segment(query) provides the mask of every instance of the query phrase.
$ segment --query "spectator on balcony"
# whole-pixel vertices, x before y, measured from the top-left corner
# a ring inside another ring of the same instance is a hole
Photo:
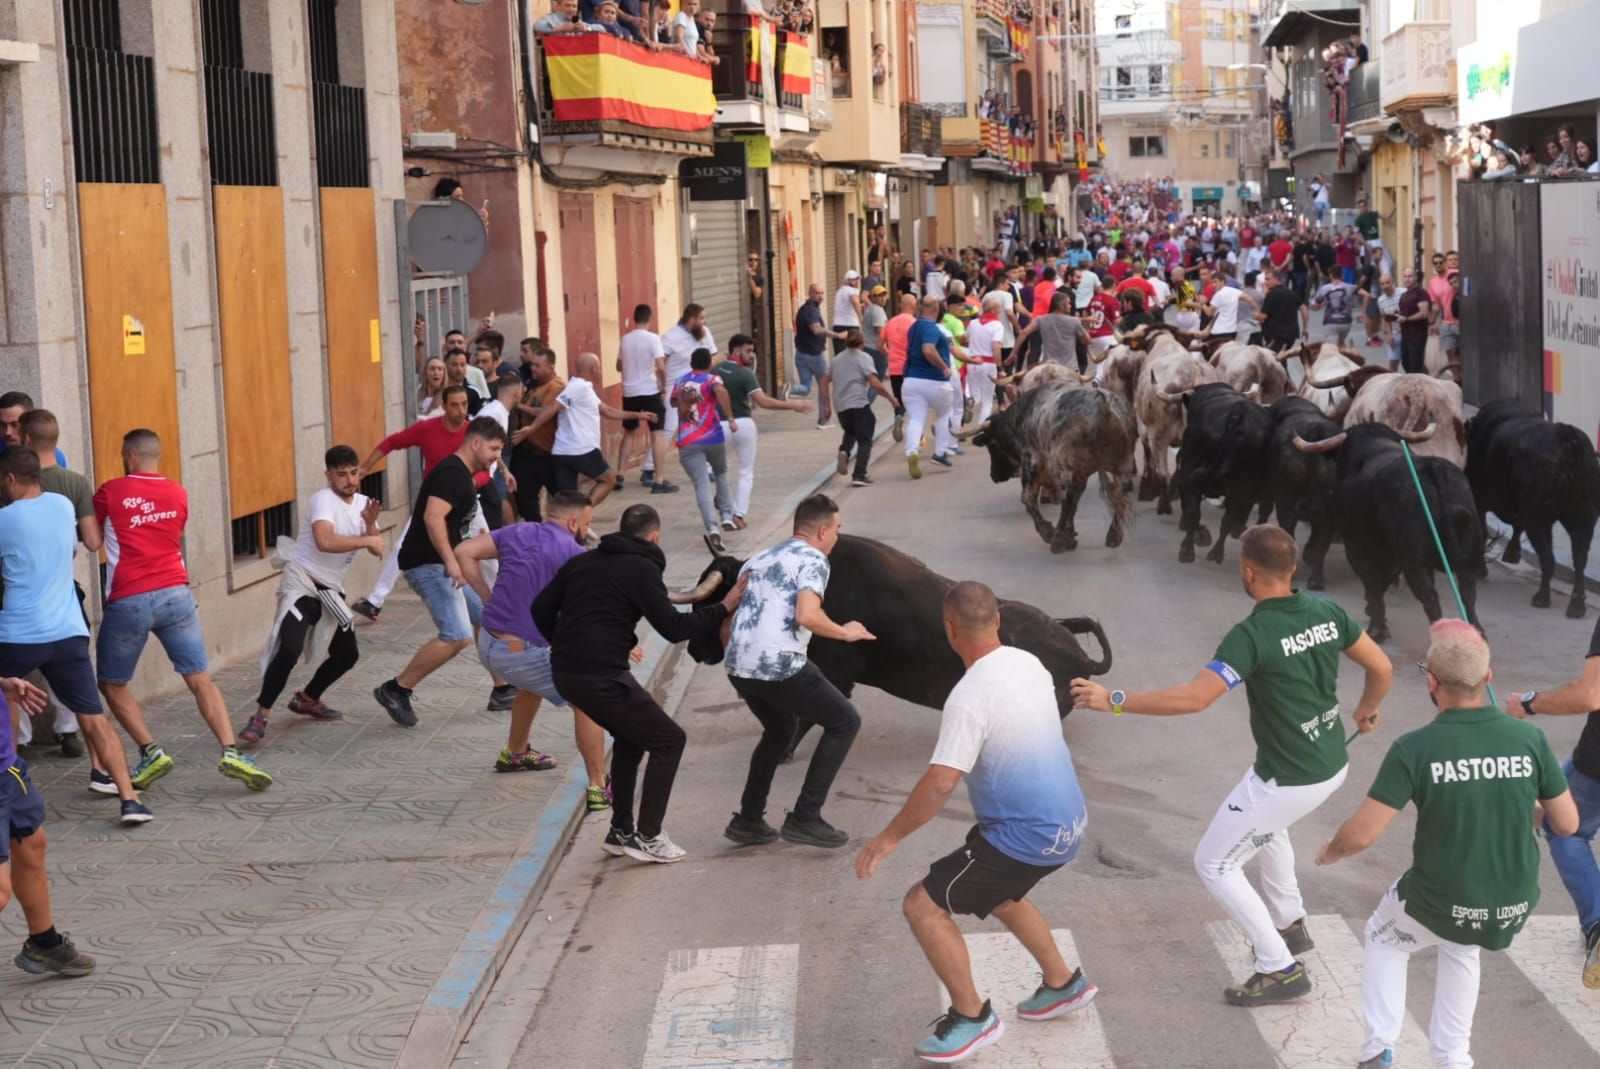
[[[581,20],[578,11],[578,0],[551,0],[551,12],[534,22],[533,29],[536,34],[582,32],[593,31],[595,27]]]
[[[651,31],[656,15],[657,0],[615,0],[618,6],[617,22],[624,28],[627,38],[651,48],[655,47]],[[600,6],[599,0],[584,0],[580,6],[582,16],[588,21],[598,21],[597,14],[591,18],[591,10]]]
[[[1597,157],[1595,145],[1593,139],[1580,139],[1575,143],[1574,156],[1575,163],[1587,174],[1600,174],[1600,157]]]
[[[1482,180],[1492,181],[1505,180],[1516,177],[1519,172],[1516,164],[1503,150],[1495,149],[1492,158],[1492,166],[1481,175]]]
[[[872,50],[872,78],[874,86],[880,86],[886,83],[888,75],[888,65],[886,45],[880,42],[873,45]]]
[[[713,67],[720,64],[720,58],[716,53],[712,42],[717,18],[716,10],[704,5],[696,18],[696,24],[699,31],[699,58]]]
[[[624,40],[633,40],[631,32],[620,20],[620,11],[617,0],[603,0],[596,8],[596,20],[594,24],[600,32],[606,33]]]

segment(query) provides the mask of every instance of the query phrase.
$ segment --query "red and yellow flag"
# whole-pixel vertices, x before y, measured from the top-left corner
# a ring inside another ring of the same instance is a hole
[[[780,90],[784,93],[806,96],[810,94],[812,86],[812,60],[808,39],[805,35],[783,32],[784,47],[781,54],[782,68],[778,75]]]
[[[716,110],[709,66],[685,55],[666,51],[654,52],[607,34],[547,35],[540,40],[545,51],[553,119],[557,122],[620,120],[641,126],[680,131],[699,131],[711,126]]]

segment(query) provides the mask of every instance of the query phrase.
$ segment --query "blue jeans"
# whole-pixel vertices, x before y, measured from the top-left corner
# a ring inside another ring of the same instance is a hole
[[[435,625],[438,639],[447,642],[463,642],[471,640],[482,609],[482,603],[470,586],[455,587],[441,564],[426,564],[406,570],[403,574],[408,583],[425,604]]]
[[[809,396],[812,389],[812,381],[828,374],[829,362],[825,353],[816,354],[796,351],[794,359],[799,385],[791,388],[791,395]]]
[[[1580,925],[1585,932],[1600,922],[1600,868],[1593,849],[1593,841],[1600,828],[1600,781],[1575,770],[1570,760],[1563,765],[1570,791],[1579,811],[1580,823],[1577,833],[1571,836],[1561,836],[1551,833],[1547,821],[1545,827],[1553,862],[1578,911]]]
[[[96,643],[98,678],[101,683],[119,685],[128,683],[134,674],[147,638],[153,632],[163,647],[173,667],[180,675],[187,676],[207,671],[208,660],[195,602],[188,586],[178,585],[119,598],[106,605]]]

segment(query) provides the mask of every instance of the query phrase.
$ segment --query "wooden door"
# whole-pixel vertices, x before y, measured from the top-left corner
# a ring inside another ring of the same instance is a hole
[[[570,378],[578,355],[586,352],[600,353],[600,317],[597,296],[596,238],[593,196],[562,192],[558,202],[563,284],[563,303],[565,327],[565,360],[560,364],[564,377]],[[631,257],[643,258],[635,249]]]
[[[638,304],[650,305],[654,314],[653,328],[659,333],[665,324],[672,321],[674,310],[658,308],[653,205],[649,198],[614,196],[618,315],[623,335],[634,328],[633,313]]]
[[[330,444],[348,444],[364,457],[385,434],[385,415],[377,257],[376,205],[370,187],[333,188],[319,189],[330,419]],[[409,329],[402,348],[409,360]]]

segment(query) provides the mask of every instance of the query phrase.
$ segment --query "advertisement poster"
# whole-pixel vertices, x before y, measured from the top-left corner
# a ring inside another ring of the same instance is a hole
[[[1544,381],[1544,409],[1553,419],[1580,427],[1594,440],[1600,440],[1600,183],[1550,184],[1541,189],[1541,250]]]

